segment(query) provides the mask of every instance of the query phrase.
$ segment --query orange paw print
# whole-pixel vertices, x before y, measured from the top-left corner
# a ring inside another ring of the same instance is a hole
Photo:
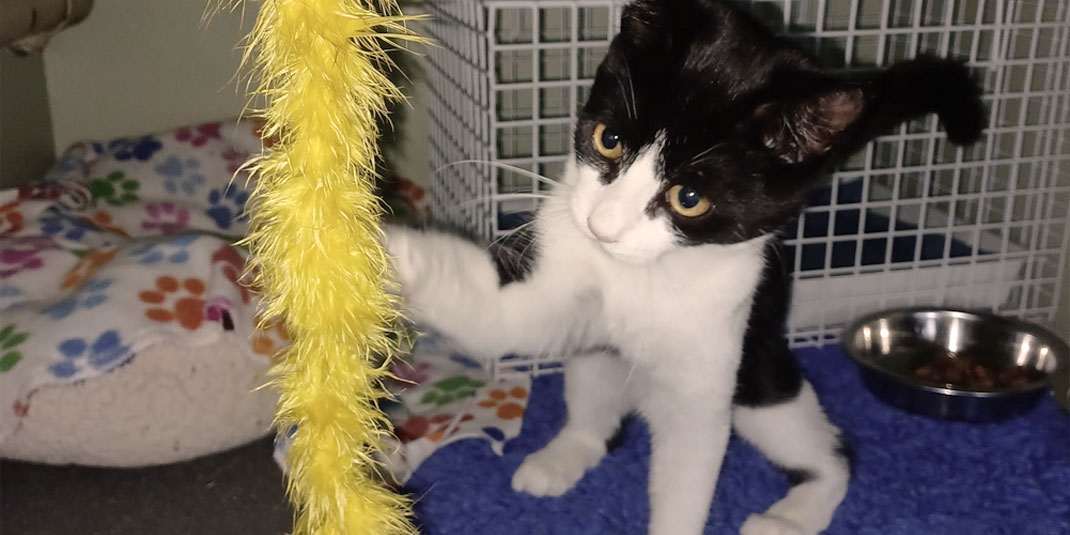
[[[0,206],[0,236],[5,236],[12,235],[23,228],[24,217],[18,210],[18,204],[16,201]]]
[[[489,391],[488,398],[477,403],[479,407],[490,408],[496,408],[497,417],[503,420],[509,420],[523,417],[524,411],[524,406],[512,400],[525,400],[528,396],[528,392],[522,387],[517,386],[511,389],[507,392],[501,389],[496,389]]]
[[[112,217],[108,212],[98,210],[89,217],[90,222],[107,231],[116,234],[124,236],[128,236],[128,234],[122,229],[114,225]]]
[[[189,330],[196,330],[204,320],[204,310],[205,302],[203,295],[206,289],[204,282],[196,278],[186,278],[181,283],[172,276],[162,276],[156,279],[156,291],[149,290],[143,291],[139,294],[140,301],[150,304],[163,304],[171,298],[176,298],[171,309],[156,307],[147,309],[144,314],[153,321],[164,322],[177,321],[181,326]],[[184,290],[187,295],[181,297],[180,290]]]
[[[111,250],[91,250],[85,253],[79,262],[69,270],[61,284],[59,289],[65,289],[79,287],[95,273],[96,271],[116,257],[118,251],[114,249]]]
[[[258,315],[254,320],[257,330],[252,336],[251,341],[252,350],[257,354],[274,357],[280,349],[288,344],[290,339],[282,321],[276,319],[266,324],[264,324]]]

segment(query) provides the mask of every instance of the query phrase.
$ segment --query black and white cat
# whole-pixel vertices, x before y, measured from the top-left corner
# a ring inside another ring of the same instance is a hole
[[[815,534],[826,528],[846,492],[850,469],[838,429],[826,419],[813,389],[801,375],[784,338],[790,288],[776,233],[797,213],[831,167],[886,128],[927,112],[937,112],[952,141],[965,144],[979,137],[983,112],[978,90],[966,66],[943,59],[920,59],[867,75],[841,76],[822,71],[810,56],[772,34],[740,8],[718,0],[638,0],[624,9],[621,32],[613,41],[575,128],[574,148],[562,181],[542,206],[532,224],[489,249],[447,233],[388,227],[387,242],[410,317],[453,338],[475,357],[494,358],[507,353],[571,356],[566,365],[567,424],[545,448],[528,456],[511,481],[514,489],[540,496],[558,496],[569,490],[603,455],[623,416],[634,410],[648,422],[652,437],[649,533],[657,535],[696,535],[703,531],[731,428],[788,473],[794,487],[765,513],[751,515],[740,530],[745,535]]]

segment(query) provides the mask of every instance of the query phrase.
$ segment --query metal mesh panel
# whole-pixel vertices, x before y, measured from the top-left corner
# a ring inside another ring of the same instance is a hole
[[[1070,179],[1070,8],[1064,0],[756,0],[748,3],[767,24],[813,50],[827,66],[848,69],[887,65],[925,52],[964,57],[982,73],[989,122],[983,140],[965,151],[948,143],[933,117],[912,122],[868,145],[834,174],[829,187],[817,195],[786,237],[795,279],[795,297],[789,335],[793,345],[819,345],[834,339],[845,323],[860,314],[884,307],[919,304],[979,307],[1040,322],[1052,322],[1060,284],[1065,283]],[[445,165],[470,158],[506,163],[553,178],[560,174],[570,145],[570,128],[618,23],[621,0],[449,1],[431,3],[435,19],[427,32],[441,43],[430,55],[432,166],[437,170],[432,187],[435,216],[469,228],[492,240],[517,225],[517,214],[533,210],[535,201],[509,195],[545,190],[546,185],[527,175],[484,165]],[[554,369],[553,363],[516,357],[499,362],[498,373]]]

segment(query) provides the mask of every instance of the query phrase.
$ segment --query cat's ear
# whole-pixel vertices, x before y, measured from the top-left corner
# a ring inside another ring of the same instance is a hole
[[[665,2],[672,0],[636,0],[626,5],[622,12],[620,36],[625,40],[637,48],[648,49],[666,45],[670,36],[668,29],[668,7]]]
[[[776,154],[778,158],[788,163],[801,163],[822,157],[832,150],[843,133],[851,127],[861,116],[864,104],[864,96],[861,88],[839,87],[815,92],[806,97],[782,99],[760,106],[755,113],[762,144]]]

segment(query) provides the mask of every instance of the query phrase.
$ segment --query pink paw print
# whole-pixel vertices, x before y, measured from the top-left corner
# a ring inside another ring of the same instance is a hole
[[[414,365],[404,361],[396,360],[391,364],[390,371],[394,375],[393,385],[398,390],[403,390],[412,386],[421,384],[430,378],[431,364],[426,362],[421,362]]]
[[[22,240],[10,240],[5,243],[4,248],[0,250],[0,279],[5,279],[23,270],[38,269],[43,266],[43,261],[40,257],[40,253],[45,250],[55,248],[51,240],[34,238]]]
[[[207,123],[191,127],[183,127],[177,130],[176,135],[177,140],[190,143],[193,147],[200,147],[213,138],[217,139],[221,138],[220,131],[220,123]]]
[[[159,230],[161,234],[166,235],[176,233],[188,227],[189,213],[187,209],[176,205],[170,202],[147,203],[145,209],[150,219],[142,221],[141,226],[143,230]]]
[[[227,148],[221,155],[226,163],[226,168],[230,174],[236,173],[240,170],[245,170],[245,167],[250,158],[250,154],[246,152],[238,150],[234,148]]]

